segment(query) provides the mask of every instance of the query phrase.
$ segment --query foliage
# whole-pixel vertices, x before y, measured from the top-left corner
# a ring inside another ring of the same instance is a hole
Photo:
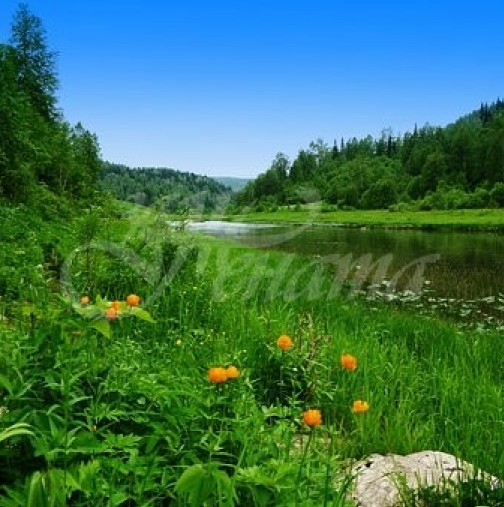
[[[39,115],[46,120],[53,120],[57,114],[55,109],[56,101],[55,95],[57,88],[57,80],[55,68],[55,54],[48,49],[45,32],[40,18],[30,12],[27,4],[21,3],[15,15],[12,26],[12,33],[10,43],[14,51],[17,83],[19,87],[27,96],[31,104]]]
[[[116,219],[96,207],[65,218],[66,228],[59,219],[43,220],[24,206],[4,205],[0,210],[9,220],[7,258],[22,248],[11,276],[32,272],[44,253],[25,237],[58,238],[67,272],[64,285],[50,283],[50,266],[41,265],[42,281],[26,282],[4,297],[0,323],[0,406],[0,432],[20,423],[30,425],[30,434],[12,434],[0,444],[0,506],[29,505],[256,505],[260,506],[323,505],[343,506],[350,483],[345,477],[345,462],[373,452],[408,452],[422,448],[438,448],[455,453],[494,473],[502,469],[502,442],[495,430],[503,422],[502,371],[497,334],[470,335],[443,323],[379,309],[373,312],[359,302],[340,298],[310,297],[309,286],[332,287],[332,274],[295,256],[251,250],[223,242],[200,239],[171,228],[164,219],[144,210]],[[208,368],[233,366],[240,370],[226,382],[214,384],[207,379]],[[321,411],[322,425],[310,429],[303,421],[303,413],[311,408]],[[111,307],[119,309],[118,318],[106,319],[105,312]],[[366,403],[366,411],[355,412],[356,399]],[[118,245],[129,255],[123,258],[112,245]]]
[[[450,481],[438,486],[434,486],[422,487],[417,490],[403,490],[401,506],[408,507],[414,507],[418,505],[425,505],[431,507],[478,507],[482,506],[491,507],[500,507],[504,506],[504,488],[497,484],[480,479],[471,479],[459,482]]]
[[[41,21],[22,5],[14,22],[12,44],[0,47],[0,343],[0,507],[177,505],[182,506],[344,506],[351,481],[345,469],[349,461],[373,452],[408,452],[422,448],[438,448],[458,454],[493,473],[503,470],[503,376],[500,335],[490,332],[474,336],[445,323],[374,307],[333,294],[334,278],[330,268],[296,256],[252,250],[188,235],[182,226],[173,229],[165,216],[93,196],[102,170],[96,137],[78,124],[74,129],[64,122],[57,109],[54,55],[47,47]],[[435,206],[456,207],[467,198],[479,203],[502,203],[501,161],[502,103],[497,103],[449,130],[425,128],[398,139],[389,134],[376,141],[369,137],[329,148],[321,140],[311,144],[292,164],[280,153],[266,174],[246,187],[236,200],[240,206],[258,202],[265,210],[292,203],[300,220],[305,206],[323,196],[334,206],[390,206],[414,196]],[[225,203],[227,189],[204,178],[166,170],[136,171],[108,164],[105,182],[124,199],[157,203],[160,208],[185,213],[187,207],[208,211]],[[207,376],[211,368],[219,369],[219,377]],[[475,218],[502,222],[500,216]]]
[[[105,163],[101,184],[102,190],[108,192],[118,199],[124,200],[147,206],[158,204],[165,210],[172,213],[187,210],[202,214],[206,214],[221,209],[228,203],[231,193],[230,189],[211,178],[194,174],[177,171],[173,169],[155,168],[141,168],[131,169],[125,166],[115,164]]]
[[[40,19],[29,11],[25,4],[21,4],[14,18],[10,45],[0,44],[0,196],[19,202],[36,202],[38,187],[43,186],[57,194],[80,198],[92,196],[97,186],[101,169],[99,161],[99,148],[97,138],[79,124],[73,128],[62,119],[56,103],[57,81],[55,70],[55,55],[47,46],[45,32]]]
[[[251,182],[235,196],[233,212],[247,207],[264,208],[267,199],[269,206],[313,202],[296,198],[299,188],[311,187],[311,194],[343,209],[348,206],[366,209],[385,209],[397,203],[418,200],[420,209],[503,207],[500,187],[504,180],[504,102],[500,99],[489,105],[483,103],[480,109],[443,128],[428,125],[395,137],[391,129],[385,129],[377,140],[369,136],[362,139],[352,138],[330,147],[320,140],[311,143],[308,149],[301,149],[292,164],[281,154],[277,155],[270,168]],[[465,196],[453,196],[456,202],[440,200],[429,196],[445,193],[448,188],[462,192]]]
[[[10,438],[22,435],[33,435],[32,431],[30,430],[30,426],[25,423],[17,423],[12,425],[4,430],[0,432],[0,443]]]
[[[390,206],[388,210],[370,210],[334,209],[326,205],[315,209],[308,206],[293,208],[284,208],[269,212],[259,213],[253,212],[239,215],[227,216],[227,219],[232,221],[262,223],[292,223],[303,224],[316,222],[322,224],[342,224],[349,227],[357,227],[367,226],[401,228],[471,230],[504,230],[504,213],[502,209],[489,209],[425,210],[418,210],[410,203],[399,203],[396,205]]]

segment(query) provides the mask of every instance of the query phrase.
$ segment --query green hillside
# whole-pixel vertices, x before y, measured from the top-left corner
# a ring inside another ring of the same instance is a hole
[[[291,163],[284,154],[278,154],[268,170],[249,183],[235,198],[236,207],[253,206],[260,210],[271,209],[280,205],[322,201],[337,208],[384,209],[452,209],[498,207],[504,206],[504,101],[498,99],[490,104],[482,104],[480,108],[443,128],[427,124],[402,135],[395,135],[391,129],[384,129],[379,139],[373,137],[342,139],[331,146],[320,140],[311,143],[307,149],[302,149]]]
[[[166,168],[130,168],[123,165],[108,163],[104,163],[101,182],[101,189],[118,199],[143,205],[150,206],[163,200],[163,209],[168,212],[178,212],[186,210],[205,213],[223,209],[228,204],[231,194],[231,189],[208,177]]]

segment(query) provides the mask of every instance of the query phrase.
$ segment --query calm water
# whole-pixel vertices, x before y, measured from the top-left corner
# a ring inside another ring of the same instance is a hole
[[[343,272],[349,267],[348,277],[356,277],[369,270],[371,278],[376,277],[377,270],[368,269],[375,263],[381,264],[382,268],[387,268],[383,278],[398,281],[397,288],[401,290],[416,287],[412,277],[421,263],[426,269],[422,278],[427,281],[423,286],[440,298],[453,298],[465,300],[486,298],[504,293],[504,235],[490,232],[473,233],[465,232],[375,229],[364,228],[357,229],[329,226],[282,226],[232,223],[214,221],[190,224],[190,229],[207,233],[211,235],[232,238],[250,246],[298,253],[330,262]],[[402,269],[403,275],[399,277]]]

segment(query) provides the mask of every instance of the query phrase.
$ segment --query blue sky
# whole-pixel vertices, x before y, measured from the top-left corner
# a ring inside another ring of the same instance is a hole
[[[166,166],[202,174],[252,177],[267,169],[277,152],[285,152],[292,160],[300,149],[319,137],[331,145],[335,138],[381,134],[382,128],[391,127],[396,134],[412,129],[415,123],[443,125],[478,107],[480,103],[504,96],[504,5],[501,1],[449,2],[426,0],[422,2],[375,2],[324,0],[121,1],[88,0],[84,2],[27,0],[31,10],[43,19],[51,48],[59,52],[60,105],[70,123],[80,121],[99,136],[104,159],[134,166]],[[0,40],[5,42],[17,0],[0,0]]]

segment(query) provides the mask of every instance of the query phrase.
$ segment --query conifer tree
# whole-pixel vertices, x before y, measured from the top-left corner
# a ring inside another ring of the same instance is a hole
[[[20,4],[12,22],[10,44],[14,48],[16,57],[17,77],[19,87],[26,94],[35,110],[46,120],[56,120],[57,116],[55,95],[57,90],[58,82],[55,69],[56,54],[48,49],[45,30],[39,17],[30,12],[27,4]]]

